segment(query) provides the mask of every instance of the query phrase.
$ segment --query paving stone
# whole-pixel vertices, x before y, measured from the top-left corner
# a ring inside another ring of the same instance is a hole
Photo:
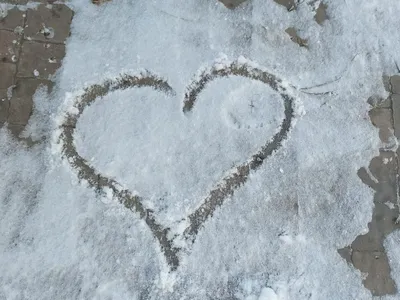
[[[370,110],[369,114],[372,124],[378,128],[379,128],[379,136],[382,141],[386,143],[388,143],[393,134],[392,131],[393,124],[392,115],[392,111],[389,109],[377,107]]]
[[[24,129],[25,126],[23,125],[12,124],[8,124],[7,129],[8,127],[8,129],[11,133],[13,135],[16,137],[18,137]]]
[[[391,108],[391,98],[390,96],[385,99],[380,96],[376,95],[372,95],[374,96],[369,97],[367,101],[367,103],[371,105],[373,109],[374,108]]]
[[[372,159],[368,167],[369,172],[361,172],[361,168],[358,173],[363,182],[372,187],[376,192],[374,196],[374,208],[371,220],[368,224],[368,233],[357,237],[350,246],[338,250],[340,255],[349,262],[349,255],[351,255],[351,263],[362,272],[369,274],[363,282],[364,286],[370,290],[373,295],[378,295],[393,294],[398,289],[391,278],[390,268],[383,244],[384,240],[388,234],[400,228],[399,224],[395,222],[399,213],[397,202],[397,158],[396,153],[389,151],[380,151],[380,155]],[[383,109],[384,113],[382,114],[382,109],[376,109],[372,114],[378,114],[370,118],[378,117],[374,125],[387,127],[391,120],[381,119],[385,116],[390,119],[388,113],[389,109]],[[365,176],[370,178],[362,178]]]
[[[395,76],[391,76],[390,79],[392,91],[393,94],[400,94],[400,75],[393,75]]]
[[[297,31],[294,27],[290,27],[285,30],[285,31],[289,36],[292,42],[296,43],[297,44],[301,47],[303,47],[307,48],[308,40],[300,37],[297,32]]]
[[[352,256],[353,264],[358,266],[357,267],[361,272],[365,273],[369,273],[372,267],[371,258],[376,259],[375,257],[378,257],[378,259],[382,256],[382,252],[380,251],[353,251]]]
[[[392,117],[391,115],[392,113],[390,109],[382,108],[374,108],[369,111],[369,116],[373,125],[380,129],[387,128],[391,128],[392,126]]]
[[[351,245],[351,249],[354,251],[363,251],[361,252],[370,251],[381,251],[381,252],[385,251],[383,244],[382,246],[383,234],[378,231],[369,229],[369,230],[368,234],[357,236],[356,238]]]
[[[50,9],[45,6],[47,5],[39,5],[37,9],[27,10],[27,21],[25,29],[25,36],[30,39],[40,41],[49,42],[64,43],[66,39],[70,34],[70,24],[72,20],[73,11],[65,5],[61,4],[53,4]]]
[[[390,76],[384,75],[382,77],[382,81],[385,89],[387,92],[391,92],[391,89]]]
[[[1,73],[0,80],[0,89],[6,89],[13,85],[14,83],[14,78],[16,71],[16,66],[15,64],[7,63],[0,62],[0,75]]]
[[[396,138],[400,139],[400,95],[394,94],[391,97],[392,101],[392,105],[394,124],[394,131]]]
[[[0,126],[7,121],[9,106],[9,101],[7,95],[7,89],[0,89]]]
[[[375,208],[374,210],[372,220],[368,225],[369,230],[367,234],[358,236],[356,238],[351,245],[351,249],[354,251],[370,252],[377,251],[384,252],[385,250],[383,243],[385,237],[387,233],[393,231],[394,225],[393,227],[394,222],[392,219],[396,212],[394,210],[392,216],[385,216],[384,213],[386,212],[385,207],[388,211],[391,209],[384,204],[377,204],[378,208],[375,212]],[[384,219],[387,217],[386,221]]]
[[[352,261],[354,266],[362,272],[368,274],[366,278],[363,281],[364,286],[369,289],[374,296],[380,296],[390,294],[395,294],[397,291],[395,283],[390,276],[390,268],[386,254],[383,252],[367,252],[353,251],[352,256]]]
[[[328,19],[327,12],[326,14],[327,5],[325,4],[321,1],[317,9],[315,14],[314,19],[319,25],[322,25],[324,21]]]
[[[23,14],[24,16],[25,12],[21,11],[17,8],[10,9],[12,10],[7,11],[7,15],[3,18],[0,18],[0,30],[5,29],[14,31],[17,26],[21,26],[21,28],[24,24],[24,19]],[[19,0],[17,1],[14,2],[20,2]]]
[[[376,192],[374,196],[374,203],[382,203],[391,202],[396,203],[397,199],[396,182],[397,184],[397,165],[396,154],[391,151],[381,151],[379,156],[372,159],[369,165],[369,169],[374,179],[378,181],[378,184],[375,184],[375,188]]]
[[[292,10],[296,9],[296,7],[295,0],[274,0],[274,2],[287,8],[288,11],[292,11]]]
[[[379,107],[382,108],[391,108],[392,106],[392,99],[390,95],[387,99],[385,99],[379,103]]]
[[[345,259],[347,263],[352,263],[351,260],[352,253],[353,251],[351,247],[347,246],[347,247],[340,249],[338,249],[338,253],[342,256],[341,257]]]
[[[44,85],[51,88],[53,83],[47,80],[31,79],[18,79],[10,103],[8,122],[14,125],[26,125],[32,112],[33,102],[33,96],[40,85]]]
[[[380,233],[384,236],[386,236],[395,230],[399,228],[399,224],[395,224],[398,216],[398,209],[395,205],[395,199],[392,199],[392,201],[388,201],[384,203],[375,203],[375,207],[371,224],[371,228],[372,228]],[[391,203],[395,206],[393,208],[388,206],[387,203]]]
[[[2,30],[0,30],[0,61],[5,62],[11,63],[15,63],[17,61],[19,53],[20,41],[20,37],[16,34],[13,32]]]
[[[228,8],[232,9],[238,6],[242,3],[248,0],[218,0],[221,2]]]
[[[18,77],[35,77],[43,79],[48,79],[50,75],[53,75],[57,69],[61,66],[61,61],[65,54],[65,45],[50,44],[35,42],[24,42],[22,46],[21,56],[18,67]]]
[[[372,95],[372,96],[368,98],[367,102],[374,108],[374,107],[387,108],[391,108],[392,103],[391,96],[390,94],[386,99],[385,99],[378,95]],[[390,93],[391,93],[391,89],[390,76],[384,75],[383,74],[382,79],[383,85],[386,91]]]

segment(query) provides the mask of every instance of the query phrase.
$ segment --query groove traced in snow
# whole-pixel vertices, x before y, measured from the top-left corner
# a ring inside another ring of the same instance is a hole
[[[179,267],[179,247],[174,246],[174,236],[172,239],[168,236],[170,228],[164,226],[157,220],[157,216],[152,209],[146,207],[141,197],[124,188],[116,180],[108,178],[100,173],[78,154],[74,141],[74,132],[79,118],[87,107],[98,99],[113,91],[137,87],[151,87],[156,90],[170,94],[174,94],[173,90],[166,81],[149,72],[145,72],[137,76],[125,75],[113,80],[108,80],[100,85],[94,85],[86,89],[82,96],[77,97],[72,109],[73,113],[67,113],[64,122],[61,126],[62,131],[61,135],[62,153],[77,172],[79,178],[87,181],[92,188],[107,195],[107,189],[112,191],[115,198],[128,209],[139,214],[140,218],[144,220],[159,243],[167,263],[173,271]],[[282,141],[286,139],[291,128],[294,115],[294,101],[282,85],[282,81],[264,70],[257,68],[254,64],[241,57],[235,62],[220,62],[205,70],[190,84],[184,100],[183,112],[188,113],[193,109],[198,96],[208,83],[218,78],[232,76],[239,76],[259,81],[270,86],[275,91],[281,94],[284,104],[284,118],[279,130],[262,148],[243,164],[233,167],[228,175],[224,177],[201,203],[198,208],[187,217],[188,224],[183,234],[185,240],[189,241],[189,247],[195,240],[197,234],[208,218],[212,216],[217,207],[222,206],[225,199],[233,195],[235,191],[246,182],[251,171],[257,170],[269,156],[273,154],[282,145]]]

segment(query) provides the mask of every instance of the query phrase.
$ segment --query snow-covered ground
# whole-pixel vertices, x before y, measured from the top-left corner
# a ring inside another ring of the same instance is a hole
[[[293,13],[271,1],[253,0],[231,12],[215,0],[129,0],[113,1],[99,7],[82,0],[72,0],[68,3],[75,12],[65,58],[56,78],[56,89],[49,95],[40,89],[35,96],[35,111],[24,134],[39,139],[46,136],[46,142],[27,148],[12,139],[4,129],[0,133],[0,287],[0,299],[294,299],[371,299],[371,294],[361,283],[362,274],[348,265],[337,252],[367,230],[373,207],[373,192],[358,179],[357,169],[368,164],[379,148],[378,133],[367,118],[368,106],[366,100],[373,95],[386,96],[381,78],[383,73],[396,73],[395,62],[400,62],[399,2],[395,0],[362,0],[327,1],[329,19],[321,26],[315,22],[313,7],[305,2]],[[135,74],[145,69],[166,81],[175,93],[167,95],[148,87],[113,91],[98,99],[84,111],[78,121],[74,136],[76,149],[98,172],[143,198],[144,204],[153,210],[160,225],[172,227],[177,235],[188,216],[231,169],[247,160],[279,130],[284,116],[283,100],[279,93],[259,81],[237,76],[230,76],[214,80],[205,86],[189,116],[181,111],[189,84],[205,69],[220,61],[234,61],[238,59],[256,65],[281,79],[288,92],[295,100],[295,111],[291,129],[282,146],[255,171],[251,173],[246,182],[204,223],[194,243],[179,253],[180,266],[171,272],[159,244],[144,221],[112,198],[100,194],[84,181],[79,181],[76,171],[63,156],[60,148],[59,127],[76,98],[85,88],[125,74]],[[399,256],[399,233],[394,233],[385,241],[389,256],[394,260]],[[284,30],[294,26],[308,41],[308,48],[300,47],[291,41]],[[392,278],[400,285],[400,268],[394,264]]]

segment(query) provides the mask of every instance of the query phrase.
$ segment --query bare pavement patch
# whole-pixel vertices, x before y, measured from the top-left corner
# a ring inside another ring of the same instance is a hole
[[[350,246],[338,250],[341,255],[356,268],[367,275],[363,282],[364,286],[370,290],[374,296],[379,296],[397,293],[397,288],[395,283],[391,276],[391,269],[384,245],[384,241],[387,236],[400,228],[399,219],[398,187],[399,169],[398,152],[393,133],[393,131],[397,139],[399,137],[398,126],[400,109],[398,92],[400,87],[399,75],[395,75],[390,77],[383,77],[387,84],[387,89],[390,94],[387,99],[379,99],[376,102],[372,96],[369,102],[373,107],[370,111],[369,115],[373,124],[379,129],[379,134],[382,141],[386,146],[380,150],[380,155],[372,159],[368,168],[362,168],[357,172],[361,180],[375,191],[374,202],[375,206],[371,221],[368,225],[369,230],[368,233],[358,236]]]

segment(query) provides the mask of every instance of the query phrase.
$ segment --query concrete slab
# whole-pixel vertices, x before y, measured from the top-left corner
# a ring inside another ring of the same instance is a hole
[[[26,126],[22,125],[9,124],[7,127],[8,129],[14,137],[19,137],[19,136],[24,129],[24,127]]]
[[[391,76],[385,75],[382,76],[382,81],[385,89],[386,91],[391,93],[392,92],[391,89],[391,84],[390,82]]]
[[[293,42],[297,44],[301,47],[303,47],[307,48],[307,43],[308,43],[307,39],[302,38],[298,35],[297,31],[294,27],[290,27],[285,30],[285,31],[289,36],[292,42]]]
[[[376,192],[374,198],[375,207],[372,216],[371,221],[368,225],[368,233],[357,237],[350,246],[338,250],[339,254],[349,263],[352,263],[354,267],[367,274],[363,281],[364,286],[369,289],[374,296],[379,296],[396,293],[397,287],[390,274],[390,267],[383,243],[387,235],[400,228],[396,221],[399,211],[397,204],[397,158],[396,153],[389,151],[381,151],[380,155],[372,160],[369,166],[369,172],[359,172],[359,175],[363,182],[371,186]]]
[[[390,108],[391,110],[392,106],[392,99],[389,95],[389,97],[385,99],[382,99],[382,100],[379,104],[378,106],[381,108]]]
[[[384,252],[375,251],[373,252],[369,252],[353,251],[352,256],[352,261],[355,267],[362,272],[366,274],[366,278],[363,280],[364,286],[370,290],[373,295],[377,296],[387,294],[396,294],[396,286],[394,282],[390,276],[390,269],[387,256]]]
[[[9,10],[4,18],[0,18],[0,30],[4,30],[3,29],[7,30],[14,31],[16,27],[21,26],[21,28],[24,24],[24,19],[23,15],[26,13],[16,8],[12,8],[14,9]],[[19,2],[21,1],[17,1],[15,2]]]
[[[396,94],[391,95],[393,111],[394,127],[394,131],[396,138],[400,139],[400,95]]]
[[[50,88],[52,87],[52,82],[47,80],[31,79],[18,79],[10,103],[9,113],[8,118],[8,122],[13,125],[21,125],[25,126],[28,122],[30,116],[32,112],[33,102],[33,96],[37,89],[40,85],[44,85]]]
[[[72,10],[64,4],[53,4],[50,9],[45,6],[47,5],[39,5],[37,9],[27,10],[27,22],[25,30],[25,35],[27,39],[38,41],[60,43],[64,43],[66,39],[70,34],[70,24],[72,20],[73,14]]]
[[[390,96],[385,99],[377,95],[372,95],[374,96],[369,97],[367,101],[373,108],[387,108],[391,109],[392,104],[391,102],[391,98]]]
[[[221,2],[228,8],[231,9],[233,9],[240,5],[242,3],[248,0],[218,0]]]
[[[369,232],[359,236],[354,240],[350,246],[338,250],[339,254],[356,268],[368,275],[363,281],[364,286],[369,289],[374,296],[381,296],[389,294],[394,294],[398,291],[395,283],[390,276],[390,267],[384,246],[384,241],[387,235],[396,230],[400,229],[400,225],[396,222],[399,215],[399,208],[397,203],[399,166],[398,153],[393,151],[381,150],[379,156],[373,158],[370,163],[368,169],[362,168],[358,171],[358,175],[363,182],[375,190],[374,201],[375,205],[372,216],[371,221],[368,225]],[[369,112],[372,124],[378,128],[380,137],[383,142],[387,142],[389,138],[394,132],[396,136],[400,135],[400,99],[397,95],[392,93],[400,89],[400,76],[397,75],[393,76],[384,76],[383,80],[385,87],[391,94],[389,97],[391,106],[383,108],[379,104]]]
[[[0,89],[7,89],[14,84],[14,78],[16,71],[16,65],[11,63],[6,63],[0,62],[0,75],[1,73],[0,80]]]
[[[375,127],[379,128],[379,136],[382,141],[386,143],[388,143],[392,135],[393,122],[392,117],[392,113],[391,109],[387,108],[382,108],[376,107],[378,108],[374,108],[369,111],[369,115],[372,123]]]
[[[8,115],[9,105],[9,101],[7,95],[7,90],[5,89],[0,89],[0,125],[5,123],[7,121]]]
[[[18,59],[19,55],[20,41],[20,36],[12,31],[0,30],[0,61],[5,62],[11,63],[15,63]]]
[[[280,5],[285,6],[288,11],[292,11],[292,10],[296,9],[296,5],[295,0],[275,0],[273,1]]]
[[[391,76],[390,80],[391,86],[391,92],[394,94],[400,94],[400,75],[393,75],[395,76]]]
[[[18,68],[18,77],[38,78],[43,79],[49,79],[49,76],[53,75],[57,69],[61,66],[61,61],[65,54],[65,46],[63,45],[42,43],[36,42],[24,42],[22,46],[21,56],[19,61]]]
[[[320,25],[322,25],[324,21],[328,19],[327,12],[327,5],[325,4],[321,1],[316,11],[316,13],[314,17],[315,21]]]
[[[14,8],[8,11],[6,16],[0,19],[0,72],[2,76],[0,76],[0,126],[7,122],[12,133],[18,135],[27,123],[32,111],[32,97],[40,84],[51,86],[52,82],[47,80],[61,66],[61,61],[65,54],[64,42],[70,33],[70,25],[73,14],[72,10],[60,3],[54,4],[54,0],[39,0],[38,2],[53,5],[40,5],[36,8],[24,11]],[[2,1],[3,2],[22,5],[28,2],[19,0]],[[15,89],[11,90],[15,84]]]

